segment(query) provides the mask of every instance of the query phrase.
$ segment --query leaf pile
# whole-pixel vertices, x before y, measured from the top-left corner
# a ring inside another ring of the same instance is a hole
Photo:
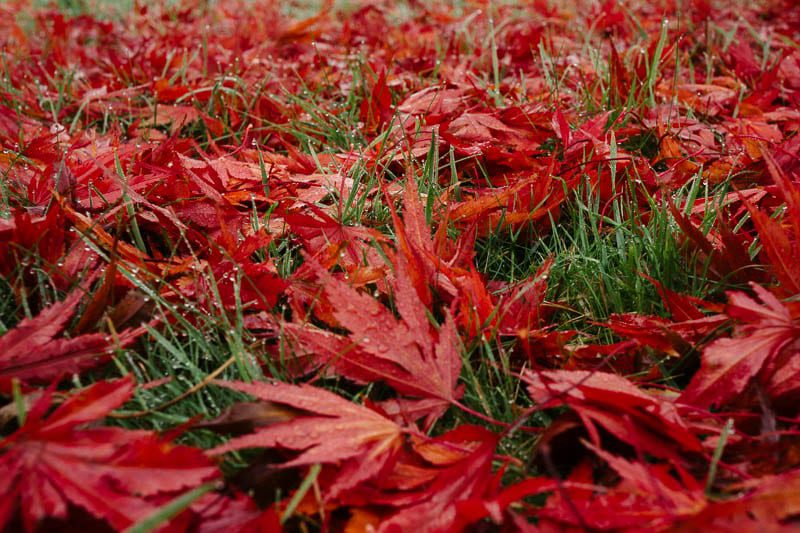
[[[93,530],[178,531],[382,531],[780,530],[800,523],[800,7],[794,1],[726,2],[719,0],[466,2],[323,2],[312,11],[305,1],[134,2],[129,9],[93,1],[51,3],[12,0],[0,5],[0,488],[0,529],[34,531],[83,526]]]

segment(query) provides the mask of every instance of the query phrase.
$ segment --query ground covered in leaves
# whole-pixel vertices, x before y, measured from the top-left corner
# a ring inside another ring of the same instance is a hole
[[[0,6],[0,490],[0,530],[252,531],[356,531],[778,530],[800,519],[800,9],[795,1],[609,0],[306,2],[239,0],[113,3],[7,1]]]

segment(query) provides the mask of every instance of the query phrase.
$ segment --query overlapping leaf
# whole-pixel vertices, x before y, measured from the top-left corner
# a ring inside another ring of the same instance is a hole
[[[738,322],[732,337],[717,339],[703,351],[701,368],[681,396],[681,401],[699,406],[722,405],[742,394],[748,386],[756,382],[759,377],[766,383],[771,380],[776,368],[766,375],[762,374],[762,369],[770,362],[775,362],[787,348],[792,355],[797,351],[791,347],[797,340],[799,333],[798,324],[790,309],[767,290],[754,284],[753,289],[757,295],[758,301],[740,292],[730,293],[726,314]]]
[[[530,396],[544,408],[562,405],[568,405],[578,414],[594,445],[600,446],[602,442],[599,426],[615,437],[642,451],[662,457],[677,457],[678,452],[697,452],[701,450],[700,442],[682,418],[675,404],[668,399],[649,394],[621,376],[602,372],[578,371],[529,371],[522,377],[528,385]]]
[[[335,498],[341,491],[345,491],[379,474],[394,457],[402,445],[403,428],[376,411],[356,404],[323,389],[310,386],[296,386],[278,382],[250,384],[231,382],[219,382],[223,386],[250,394],[262,400],[299,410],[297,415],[289,420],[257,429],[255,433],[235,438],[214,450],[215,454],[246,448],[282,448],[301,452],[296,458],[286,463],[285,466],[301,466],[319,463],[337,465],[338,474],[326,494],[326,498]]]
[[[130,398],[133,392],[133,380],[124,379],[115,381],[99,382],[70,396],[49,415],[48,411],[54,402],[53,391],[46,391],[32,406],[19,430],[0,442],[0,469],[3,473],[0,488],[5,496],[0,509],[0,526],[9,527],[17,518],[27,531],[34,531],[46,516],[66,520],[72,507],[77,507],[106,522],[115,529],[123,529],[155,512],[163,501],[163,496],[193,487],[218,475],[217,469],[200,450],[175,445],[149,432],[125,430],[113,427],[89,427]]]
[[[60,336],[71,317],[82,296],[81,290],[75,290],[66,300],[50,305],[34,318],[23,320],[0,338],[0,387],[7,389],[10,381],[15,378],[25,382],[42,383],[93,367],[106,360],[118,348],[130,343],[145,330],[125,330],[115,337],[98,333],[80,335],[72,338]]]
[[[351,333],[346,337],[300,324],[287,324],[285,328],[302,350],[309,351],[317,357],[316,365],[328,365],[338,373],[360,382],[383,381],[402,394],[421,399],[437,400],[428,406],[428,416],[435,418],[454,400],[460,395],[457,385],[461,367],[460,340],[452,317],[448,316],[438,331],[429,321],[427,311],[414,288],[404,260],[400,258],[395,265],[397,281],[394,294],[400,320],[386,307],[375,298],[358,291],[319,268],[318,275],[323,296],[339,326],[346,328]]]

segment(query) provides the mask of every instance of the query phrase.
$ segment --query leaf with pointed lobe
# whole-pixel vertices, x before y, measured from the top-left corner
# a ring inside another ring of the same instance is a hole
[[[79,507],[117,529],[123,529],[154,513],[160,506],[158,497],[198,485],[218,475],[218,470],[200,450],[172,444],[147,431],[132,431],[111,427],[84,427],[101,419],[130,398],[133,392],[133,381],[127,378],[114,381],[102,381],[72,394],[51,413],[47,414],[53,402],[53,391],[47,391],[35,402],[20,430],[0,442],[0,470],[5,473],[0,480],[0,488],[5,496],[5,503],[0,510],[0,527],[19,514],[26,529],[32,532],[44,518],[65,519],[71,507]]]
[[[398,256],[396,263],[395,304],[400,316],[399,321],[386,306],[374,297],[358,291],[345,282],[335,277],[320,267],[316,267],[324,302],[337,322],[336,326],[347,329],[350,333],[346,337],[306,325],[288,328],[302,350],[319,354],[318,365],[328,365],[338,374],[360,382],[383,381],[401,394],[417,398],[439,400],[438,407],[429,412],[428,422],[438,418],[449,405],[460,397],[461,391],[457,385],[461,369],[460,339],[452,317],[448,314],[438,331],[429,321],[427,307],[423,304],[414,288],[408,265],[403,256]]]
[[[601,426],[619,440],[626,442],[635,448],[660,457],[676,458],[680,452],[698,452],[702,450],[700,442],[683,419],[674,403],[645,392],[624,377],[603,372],[557,370],[536,372],[529,370],[521,376],[527,384],[530,396],[544,408],[566,405],[572,408],[582,420],[594,445],[599,446],[602,441],[597,426]]]
[[[288,407],[301,412],[287,421],[256,428],[255,432],[249,435],[235,438],[213,450],[213,454],[220,454],[235,450],[256,447],[278,447],[301,451],[300,455],[285,466],[310,465],[316,463],[335,463],[353,458],[362,459],[390,452],[400,444],[402,428],[375,411],[347,400],[323,389],[307,385],[292,385],[279,382],[265,383],[216,382],[221,386],[252,395],[261,400]]]
[[[104,334],[95,333],[81,335],[71,338],[59,336],[72,316],[82,296],[82,292],[79,288],[69,295],[66,300],[52,304],[35,317],[23,320],[0,338],[0,388],[6,388],[11,379],[15,378],[27,383],[42,383],[93,367],[107,360],[116,348],[128,345],[144,332],[143,328],[124,330],[114,337]]]
[[[732,337],[718,339],[706,347],[701,356],[701,367],[681,396],[679,401],[701,407],[720,406],[736,398],[756,379],[770,360],[780,355],[783,350],[800,337],[800,327],[788,308],[769,291],[753,284],[758,301],[741,292],[730,292],[725,314],[738,322]]]
[[[253,433],[234,438],[212,450],[214,455],[247,448],[274,448],[298,451],[298,457],[284,463],[283,467],[307,466],[319,463],[336,466],[325,495],[325,499],[334,499],[342,492],[352,488],[380,474],[402,446],[404,429],[378,412],[364,406],[356,404],[326,390],[308,385],[292,385],[280,382],[266,383],[216,382],[221,386],[252,395],[264,401],[296,411],[288,420],[257,427]]]

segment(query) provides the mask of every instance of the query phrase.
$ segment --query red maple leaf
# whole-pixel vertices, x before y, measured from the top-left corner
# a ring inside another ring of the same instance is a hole
[[[568,525],[600,530],[697,531],[740,531],[744,530],[783,531],[788,527],[786,520],[800,515],[800,500],[797,496],[800,488],[800,472],[795,470],[779,475],[753,479],[739,485],[736,494],[718,499],[706,495],[703,484],[678,465],[638,461],[634,462],[587,444],[590,449],[612,469],[619,481],[612,486],[593,486],[592,464],[585,462],[578,466],[570,477],[536,515],[540,525],[550,526],[550,530],[564,530]]]
[[[775,220],[742,196],[742,200],[753,218],[753,222],[761,240],[766,261],[770,265],[772,273],[779,283],[775,290],[782,296],[793,296],[800,293],[800,264],[795,259],[800,252],[800,188],[787,177],[774,157],[765,150],[763,150],[764,161],[770,174],[786,204],[786,212],[783,221]]]
[[[403,428],[376,411],[349,401],[329,391],[308,385],[292,385],[279,382],[265,383],[217,382],[221,386],[249,394],[262,400],[299,410],[297,416],[287,421],[260,427],[254,433],[236,438],[214,449],[212,453],[219,454],[246,448],[282,448],[301,452],[299,456],[288,462],[284,466],[306,466],[318,463],[338,466],[335,480],[326,488],[325,495],[327,499],[335,498],[341,492],[351,488],[378,474],[391,459],[402,444]]]
[[[321,268],[317,271],[323,297],[339,325],[350,332],[347,337],[303,324],[286,324],[285,329],[302,349],[318,357],[317,365],[329,365],[337,373],[359,382],[384,381],[401,394],[437,402],[429,402],[424,412],[416,412],[415,417],[427,414],[430,423],[461,395],[457,384],[461,368],[460,340],[452,317],[448,315],[438,332],[429,320],[427,308],[421,301],[414,287],[405,259],[399,255],[396,264],[395,305],[400,316],[399,321],[390,310],[376,299],[358,291]]]
[[[146,330],[141,328],[134,330],[129,329],[121,332],[116,339],[108,335],[98,333],[81,335],[73,338],[58,337],[73,314],[82,294],[81,290],[76,290],[63,301],[50,305],[34,318],[23,320],[0,338],[0,390],[7,389],[11,379],[15,378],[25,382],[45,382],[95,366],[108,359],[116,347],[122,347],[130,343]]]
[[[0,527],[6,527],[18,514],[27,531],[33,531],[41,520],[47,517],[66,519],[73,505],[119,529],[123,529],[155,512],[163,502],[163,496],[197,485],[218,475],[218,470],[200,450],[172,444],[147,431],[132,431],[111,427],[88,427],[131,398],[134,386],[132,380],[126,379],[99,382],[72,395],[48,415],[54,400],[53,391],[47,391],[34,403],[20,429],[0,443],[0,491],[5,495],[0,506]]]
[[[419,490],[399,496],[399,501],[408,503],[395,513],[381,522],[378,532],[390,532],[423,529],[429,531],[457,531],[456,525],[463,521],[463,517],[459,516],[459,502],[480,499],[493,489],[492,462],[498,439],[497,435],[477,426],[463,425],[435,439],[426,439],[416,444],[414,451],[428,463],[435,466],[429,483],[424,484]],[[395,474],[405,474],[407,484],[419,483],[419,470],[397,468]]]
[[[618,375],[601,372],[556,370],[536,372],[528,370],[522,377],[527,384],[530,395],[543,408],[567,405],[575,411],[582,421],[594,445],[600,446],[601,440],[597,425],[604,428],[615,437],[639,449],[657,456],[675,458],[678,451],[702,451],[700,442],[685,423],[673,403],[642,391],[630,381]]]
[[[592,464],[587,462],[578,465],[561,487],[547,502],[537,516],[543,525],[550,526],[549,530],[562,530],[569,526],[595,530],[661,530],[693,516],[704,509],[707,503],[702,485],[679,466],[674,467],[679,476],[672,474],[672,465],[634,462],[606,452],[587,443],[588,447],[611,468],[620,481],[610,487],[598,487],[593,490]]]
[[[719,339],[710,344],[703,352],[701,360],[702,366],[680,398],[681,402],[701,407],[725,404],[738,396],[759,376],[767,363],[773,361],[800,337],[800,326],[788,307],[767,290],[753,283],[753,288],[760,302],[741,292],[731,292],[725,313],[738,322],[732,337]],[[770,376],[764,376],[764,381],[770,380]]]

